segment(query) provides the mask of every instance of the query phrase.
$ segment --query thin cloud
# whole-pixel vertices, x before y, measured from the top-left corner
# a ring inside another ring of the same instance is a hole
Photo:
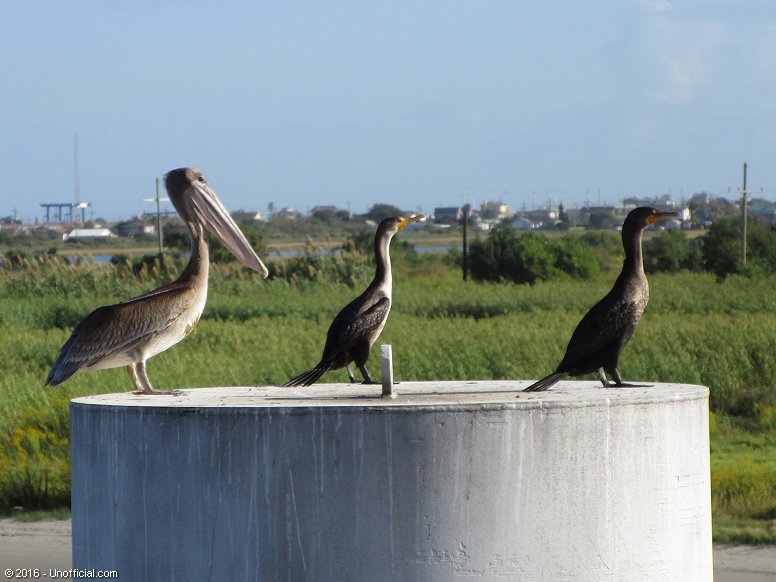
[[[671,6],[668,0],[639,0],[639,6],[644,10],[648,12],[659,13],[667,12],[671,10]]]
[[[716,50],[728,37],[728,29],[724,24],[717,22],[690,23],[663,17],[652,30],[657,63],[661,75],[660,86],[654,94],[659,100],[673,104],[683,104],[693,100],[709,76],[714,64]]]

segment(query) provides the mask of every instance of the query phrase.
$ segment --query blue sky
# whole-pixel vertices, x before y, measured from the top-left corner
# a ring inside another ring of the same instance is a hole
[[[228,209],[265,210],[270,201],[304,211],[317,204],[333,204],[359,213],[378,201],[428,213],[436,206],[501,198],[513,208],[543,206],[547,197],[573,207],[589,199],[614,204],[626,196],[685,195],[704,190],[720,195],[740,185],[742,162],[750,163],[749,187],[765,188],[768,200],[776,194],[776,3],[771,0],[619,0],[607,3],[592,1],[246,2],[72,0],[68,2],[24,1],[0,7],[0,160],[4,179],[0,217],[15,211],[27,220],[42,215],[39,202],[74,200],[73,139],[79,135],[81,198],[93,203],[95,216],[116,220],[151,208],[142,199],[153,195],[155,178],[176,167],[192,165],[203,170]]]

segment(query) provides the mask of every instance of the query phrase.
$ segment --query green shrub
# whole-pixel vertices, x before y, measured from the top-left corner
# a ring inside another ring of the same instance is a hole
[[[486,240],[476,240],[471,244],[470,258],[472,277],[478,281],[511,281],[515,283],[533,283],[568,277],[589,279],[599,272],[598,262],[588,247],[573,236],[568,236],[561,239],[552,239],[536,233],[519,234],[507,225],[498,225]]]
[[[283,280],[293,285],[313,283],[325,283],[344,284],[352,288],[369,273],[374,273],[374,267],[367,263],[367,258],[359,253],[343,253],[333,256],[323,256],[316,254],[306,254],[302,256],[290,258],[283,261],[274,261],[268,264],[269,280]]]
[[[70,492],[69,481],[70,470],[69,461],[69,429],[66,415],[54,414],[47,410],[33,409],[27,412],[21,425],[13,428],[10,432],[0,436],[0,506],[5,507],[21,506],[27,509],[43,509],[53,507],[60,507],[69,503]]]
[[[599,248],[608,252],[618,253],[622,253],[622,245],[620,233],[609,230],[586,230],[581,236],[581,241],[590,247]]]
[[[677,272],[681,270],[700,271],[702,267],[702,253],[699,239],[689,239],[684,231],[676,230],[661,232],[652,239],[644,243],[644,265],[647,272],[656,272],[660,271]]]
[[[711,271],[720,276],[725,276],[735,273],[739,273],[752,275],[761,272],[771,272],[776,271],[776,225],[766,225],[750,217],[747,222],[748,241],[747,266],[743,266],[741,262],[741,220],[736,217],[727,217],[715,221],[711,226],[702,241],[703,247],[703,263],[706,269]]]
[[[598,262],[593,254],[586,245],[580,241],[578,237],[572,236],[567,236],[555,242],[555,257],[554,268],[576,279],[588,280],[597,275],[600,269]]]

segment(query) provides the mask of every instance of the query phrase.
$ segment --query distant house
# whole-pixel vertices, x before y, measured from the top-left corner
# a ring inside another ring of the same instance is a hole
[[[152,222],[139,219],[120,223],[116,227],[119,236],[127,237],[145,234],[152,235],[156,233],[156,225]]]
[[[536,228],[536,225],[530,220],[526,218],[522,217],[518,217],[513,221],[512,225],[514,229],[521,230],[530,230]]]
[[[232,218],[238,223],[245,223],[253,221],[264,221],[266,216],[261,212],[256,212],[239,210],[231,213]]]
[[[92,228],[90,229],[75,229],[63,235],[63,241],[68,241],[78,239],[112,238],[116,236],[107,228]]]
[[[670,193],[658,196],[650,197],[628,197],[623,200],[623,207],[630,209],[643,206],[655,207],[662,210],[669,211],[673,210],[678,205]]]
[[[301,216],[301,213],[292,208],[288,207],[284,207],[278,211],[273,215],[273,219],[280,218],[290,220],[294,220]]]
[[[464,216],[462,208],[458,207],[439,207],[434,209],[434,222],[438,224],[456,224],[460,222]]]
[[[336,206],[332,205],[317,205],[312,208],[310,212],[311,214],[322,213],[336,213],[340,210]]]
[[[527,219],[534,224],[533,228],[554,227],[556,223],[559,220],[557,212],[553,209],[539,209],[535,210],[532,210],[522,213],[522,218]]]
[[[485,219],[489,219],[502,220],[508,218],[513,215],[508,206],[501,201],[486,201],[481,204],[480,214]]]
[[[625,215],[628,211],[624,209],[619,209],[613,206],[586,206],[580,209],[579,219],[579,223],[587,228],[600,229],[616,228],[622,224]]]

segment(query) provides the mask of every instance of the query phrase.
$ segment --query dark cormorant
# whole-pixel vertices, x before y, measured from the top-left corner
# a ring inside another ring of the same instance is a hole
[[[329,328],[323,354],[319,363],[312,369],[288,381],[284,386],[309,386],[318,380],[325,372],[346,367],[351,383],[356,381],[350,365],[354,361],[364,379],[364,383],[375,384],[365,366],[371,348],[385,326],[391,305],[392,291],[392,279],[389,246],[394,235],[411,223],[424,219],[423,214],[408,218],[396,216],[384,219],[378,226],[375,237],[374,247],[376,260],[376,273],[372,282],[362,294],[347,305],[337,314]]]
[[[629,213],[622,227],[622,239],[625,252],[625,258],[622,270],[611,291],[589,310],[577,326],[570,340],[564,357],[555,372],[527,387],[524,391],[544,391],[567,375],[576,376],[597,372],[604,387],[612,385],[606,378],[605,371],[614,378],[614,386],[625,386],[617,369],[620,354],[632,335],[648,302],[649,288],[643,268],[641,239],[643,231],[651,224],[678,215],[674,212],[662,212],[650,207],[639,207]]]
[[[193,168],[180,168],[167,173],[165,182],[169,197],[190,231],[192,247],[190,260],[178,279],[159,288],[124,302],[98,308],[85,317],[74,329],[70,337],[63,346],[49,373],[46,384],[51,386],[60,384],[78,372],[126,366],[134,386],[133,394],[164,394],[153,389],[146,372],[146,360],[174,345],[185,337],[195,326],[204,308],[207,296],[209,261],[208,245],[205,230],[215,234],[230,251],[247,266],[266,277],[269,272],[200,172]]]

